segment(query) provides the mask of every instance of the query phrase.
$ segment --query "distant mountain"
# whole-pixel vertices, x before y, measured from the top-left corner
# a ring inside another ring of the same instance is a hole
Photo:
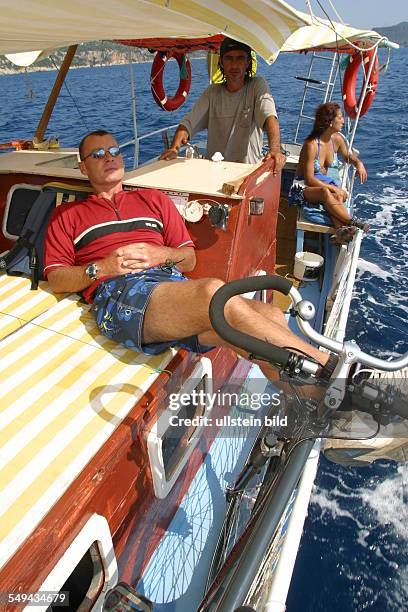
[[[405,47],[408,46],[408,22],[405,21],[393,26],[387,27],[373,27],[373,31],[374,30],[383,35],[387,37],[390,41],[395,42]]]
[[[117,64],[127,64],[131,55],[133,62],[148,62],[153,60],[154,55],[146,49],[133,48],[109,41],[99,41],[79,45],[71,66],[77,67],[94,66]],[[401,22],[400,24],[389,27],[373,27],[374,30],[388,37],[391,41],[396,42],[402,46],[408,46],[408,22]],[[45,70],[51,70],[60,66],[67,50],[62,48],[54,51],[48,57],[37,62],[28,68],[28,71]],[[0,56],[0,74],[22,72],[26,69],[17,66],[8,61],[4,56]],[[200,56],[204,52],[192,52],[192,56]]]
[[[85,67],[100,66],[116,64],[128,64],[131,58],[133,63],[148,62],[153,61],[154,53],[144,48],[132,47],[109,41],[99,41],[79,45],[72,62],[72,67]],[[60,48],[53,51],[50,55],[43,59],[36,62],[28,68],[28,71],[36,71],[57,69],[61,65],[66,53],[67,48]],[[13,64],[3,56],[0,55],[0,74],[5,74],[22,72],[26,69],[17,66]],[[204,54],[200,51],[195,51],[189,54],[192,57],[198,57]]]
[[[72,66],[77,67],[106,65],[128,63],[131,55],[133,63],[152,61],[153,55],[146,49],[133,48],[108,41],[80,44],[73,59]],[[37,62],[28,69],[29,71],[54,69],[60,66],[64,58],[66,52],[66,48],[61,48],[54,51],[47,57]],[[25,69],[16,66],[7,60],[4,56],[0,56],[0,74],[8,73],[21,72]]]

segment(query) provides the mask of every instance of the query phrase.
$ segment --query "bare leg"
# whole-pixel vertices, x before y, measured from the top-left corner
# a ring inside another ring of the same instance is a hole
[[[267,303],[257,300],[251,300],[244,298],[248,301],[252,308],[273,322],[287,328],[287,322],[284,314],[279,307],[273,305],[269,303]]]
[[[224,283],[217,279],[202,279],[182,282],[162,283],[155,288],[146,312],[143,331],[143,343],[175,340],[197,334],[200,343],[229,346],[212,329],[208,312],[210,300],[215,292]],[[305,353],[323,365],[327,362],[328,355],[311,346],[290,331],[278,310],[267,304],[252,301],[237,296],[228,301],[225,308],[225,316],[230,325],[246,333],[281,347],[290,347],[294,350]],[[236,352],[246,357],[246,352],[233,347]]]
[[[253,308],[260,314],[280,327],[282,332],[282,337],[284,337],[288,331],[288,324],[282,311],[276,306],[255,300],[251,300],[250,303],[252,308]],[[278,370],[265,362],[255,360],[255,361],[261,369],[265,376],[272,382],[276,383],[279,387],[285,391],[289,388],[283,384],[280,378],[280,374]],[[307,353],[311,345],[307,344]],[[310,385],[306,386],[310,389]]]
[[[322,203],[326,209],[333,222],[335,228],[346,225],[350,222],[351,218],[344,205],[342,198],[340,194],[338,196],[332,193],[328,188],[322,187],[306,187],[304,190],[304,196],[307,201],[313,203]]]

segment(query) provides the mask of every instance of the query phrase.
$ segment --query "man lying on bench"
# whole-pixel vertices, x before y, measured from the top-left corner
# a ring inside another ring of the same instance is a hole
[[[93,304],[92,310],[102,334],[141,353],[156,354],[171,346],[182,347],[198,353],[209,351],[213,346],[228,345],[213,330],[209,317],[209,303],[215,292],[224,282],[215,278],[189,280],[181,273],[193,270],[196,260],[194,246],[182,219],[171,200],[161,192],[153,189],[132,191],[123,191],[124,164],[120,150],[114,136],[104,131],[96,131],[87,135],[80,144],[80,171],[89,178],[95,193],[85,200],[58,207],[52,217],[46,235],[44,272],[54,292],[83,292],[84,299]],[[280,310],[271,305],[236,296],[226,304],[225,315],[230,325],[256,337],[309,356],[320,365],[316,377],[328,381],[338,359],[310,345],[291,332]],[[276,378],[276,369],[263,365],[263,369],[268,377]],[[239,354],[249,357],[243,350],[232,347]]]

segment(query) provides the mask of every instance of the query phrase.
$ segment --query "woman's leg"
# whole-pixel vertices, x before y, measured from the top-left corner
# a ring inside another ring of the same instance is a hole
[[[304,190],[304,196],[305,200],[311,203],[322,203],[326,209],[333,222],[334,227],[340,227],[346,225],[350,222],[351,218],[346,208],[344,207],[343,200],[340,193],[338,195],[334,194],[326,187],[306,187]]]

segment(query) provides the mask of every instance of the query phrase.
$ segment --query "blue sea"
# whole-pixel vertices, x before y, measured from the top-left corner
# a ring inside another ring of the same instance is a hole
[[[322,458],[315,485],[287,604],[288,612],[342,612],[366,610],[386,612],[398,612],[408,609],[408,467],[385,461],[363,468],[346,468],[333,464]],[[408,346],[407,314],[408,310],[408,183],[408,48],[393,52],[388,71],[381,74],[376,97],[372,107],[361,121],[356,143],[368,172],[368,183],[355,189],[358,215],[370,222],[371,229],[362,246],[357,282],[348,325],[347,337],[356,339],[362,348],[384,357],[396,356],[406,351]],[[133,132],[130,99],[129,67],[120,65],[72,70],[54,111],[47,134],[56,134],[63,146],[75,146],[88,130],[103,128],[113,131],[121,142],[129,140]],[[15,138],[32,137],[55,76],[55,72],[28,72],[23,74],[1,76],[0,143]],[[305,75],[309,60],[302,55],[282,56],[270,67],[260,61],[258,72],[269,81],[278,109],[283,142],[293,139],[303,86],[295,75]],[[184,106],[169,116],[156,105],[150,94],[150,64],[135,64],[135,88],[139,136],[169,124],[176,124],[207,84],[206,61],[197,59],[192,61],[193,79],[191,92]],[[163,147],[160,135],[146,141],[147,151],[140,156],[143,161],[159,153]],[[176,62],[170,62],[165,74],[165,88],[169,95],[175,90]],[[131,148],[126,163],[131,164]]]

